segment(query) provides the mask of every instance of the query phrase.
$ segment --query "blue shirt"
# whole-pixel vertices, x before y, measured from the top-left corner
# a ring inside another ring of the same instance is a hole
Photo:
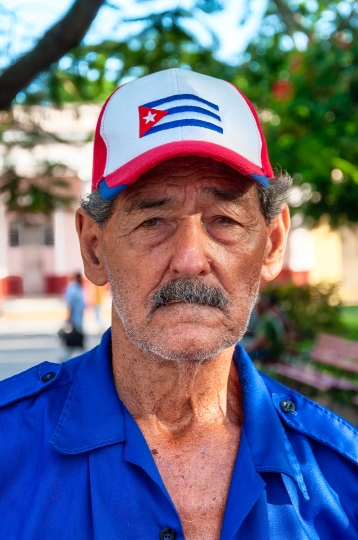
[[[161,529],[169,527],[175,531],[177,540],[184,540],[180,519],[161,478],[149,448],[138,426],[117,395],[111,372],[111,336],[108,330],[97,348],[63,364],[44,363],[0,383],[0,539],[12,540],[158,540]],[[243,394],[244,421],[239,449],[233,474],[222,527],[221,540],[338,540],[358,539],[358,433],[355,428],[329,411],[267,377],[259,374],[242,348],[238,346],[235,352]]]

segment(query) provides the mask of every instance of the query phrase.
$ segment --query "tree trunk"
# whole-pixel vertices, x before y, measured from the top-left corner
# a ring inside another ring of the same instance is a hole
[[[52,63],[57,61],[70,50],[81,42],[101,6],[103,5],[105,0],[75,0],[73,5],[63,18],[48,30],[33,49],[21,57],[0,75],[0,110],[2,110],[10,108],[12,100],[16,97],[17,93],[28,86],[33,79],[43,71],[48,70]]]

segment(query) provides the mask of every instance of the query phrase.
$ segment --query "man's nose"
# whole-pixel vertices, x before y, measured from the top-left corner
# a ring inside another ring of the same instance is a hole
[[[208,238],[199,216],[195,215],[182,219],[173,238],[173,254],[170,265],[171,272],[177,277],[181,276],[190,279],[202,275],[207,275],[210,271],[210,260],[207,253],[208,247]]]

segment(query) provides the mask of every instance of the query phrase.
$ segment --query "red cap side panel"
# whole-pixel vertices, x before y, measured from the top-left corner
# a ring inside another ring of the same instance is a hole
[[[258,118],[257,113],[252,104],[248,99],[236,86],[232,84],[232,85],[241,95],[244,98],[252,113],[256,122],[260,135],[262,143],[261,154],[262,167],[266,174],[267,178],[271,179],[274,178],[274,173],[271,166],[269,159],[268,151],[265,138],[262,129],[260,122]]]
[[[94,139],[93,160],[92,179],[92,191],[95,190],[99,183],[103,178],[106,165],[107,155],[107,148],[105,143],[101,135],[100,131],[101,127],[102,119],[107,107],[108,103],[112,97],[121,87],[118,87],[108,98],[104,104],[101,110],[100,115],[97,122],[95,134]]]

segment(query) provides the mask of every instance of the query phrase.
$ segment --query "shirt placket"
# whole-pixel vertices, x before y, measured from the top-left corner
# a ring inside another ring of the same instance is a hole
[[[124,451],[124,461],[129,464],[139,473],[143,487],[147,491],[150,510],[148,514],[148,521],[151,521],[153,528],[153,536],[149,537],[168,540],[184,540],[184,535],[180,518],[173,502],[165,486],[151,452],[145,439],[138,425],[124,406],[124,419],[126,434],[126,443]]]
[[[225,510],[220,540],[237,540],[241,539],[240,528],[246,518],[257,502],[264,491],[265,484],[261,477],[257,472],[254,466],[247,441],[244,427],[242,430],[239,449],[236,460]],[[260,538],[263,540],[270,537],[262,535],[256,535],[265,523],[257,522],[257,530],[252,538]]]

